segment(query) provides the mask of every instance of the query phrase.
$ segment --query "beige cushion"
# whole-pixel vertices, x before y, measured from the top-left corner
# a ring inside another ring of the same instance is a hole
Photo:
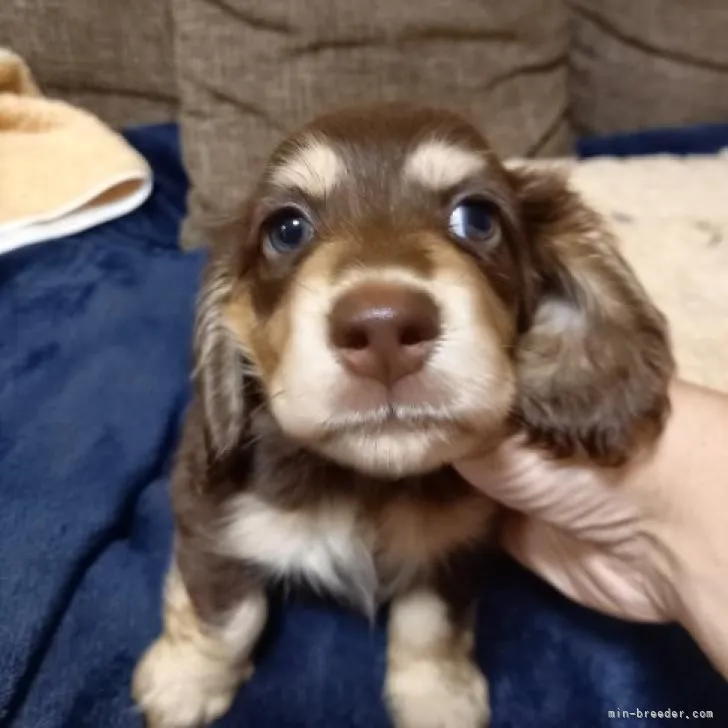
[[[323,0],[313,4],[283,0],[172,0],[177,32],[177,62],[182,103],[181,122],[186,160],[193,187],[190,203],[192,222],[185,233],[187,243],[198,244],[205,224],[235,214],[265,158],[282,135],[323,111],[350,104],[386,100],[401,100],[447,106],[463,112],[487,130],[496,149],[503,154],[552,155],[568,151],[566,116],[566,9],[561,0],[510,0],[506,2],[474,2],[470,0],[420,0],[416,3],[387,0]]]
[[[173,37],[168,0],[0,0],[0,46],[7,46],[23,57],[32,70],[45,94],[62,98],[89,110],[115,126],[138,123],[174,120],[177,106],[176,78],[173,63]]]
[[[570,92],[572,97],[572,120],[578,132],[590,134],[626,131],[656,126],[728,121],[728,0],[570,0],[573,6]]]

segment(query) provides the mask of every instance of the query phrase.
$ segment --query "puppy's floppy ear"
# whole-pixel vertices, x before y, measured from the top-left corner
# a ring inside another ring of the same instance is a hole
[[[588,208],[556,172],[511,169],[512,178],[520,203],[523,231],[534,260],[538,291],[529,328],[520,337],[515,354],[519,381],[516,415],[531,437],[561,456],[584,454],[603,464],[617,464],[628,456],[641,436],[658,433],[669,410],[668,385],[674,368],[666,322],[618,251],[616,244],[600,215]]]
[[[247,429],[249,415],[246,395],[247,375],[250,367],[241,344],[226,322],[224,312],[233,292],[236,270],[235,239],[239,226],[235,224],[216,232],[212,237],[211,254],[205,272],[197,305],[194,340],[195,373],[194,377],[203,412],[207,435],[216,456],[221,456],[233,450],[239,444]]]

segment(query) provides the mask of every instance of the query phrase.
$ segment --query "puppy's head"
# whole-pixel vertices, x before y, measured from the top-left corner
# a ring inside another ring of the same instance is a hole
[[[218,232],[200,303],[197,328],[198,379],[211,443],[221,454],[238,446],[245,438],[251,390],[256,392],[288,437],[340,463],[383,477],[397,477],[429,470],[462,456],[515,420],[562,455],[581,450],[604,461],[624,457],[644,424],[659,424],[667,407],[666,388],[672,366],[663,321],[617,253],[599,219],[553,174],[504,169],[472,126],[444,111],[388,106],[341,112],[321,118],[279,146],[240,220]]]

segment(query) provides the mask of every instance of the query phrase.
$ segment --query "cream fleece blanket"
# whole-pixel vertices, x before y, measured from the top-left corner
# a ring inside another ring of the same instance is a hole
[[[152,173],[145,160],[118,135],[90,114],[65,103],[43,98],[24,60],[8,50],[0,48],[0,253],[30,244],[75,233],[123,215],[138,207],[150,194],[152,187]]]
[[[682,157],[667,155],[627,159],[597,158],[585,160],[530,163],[564,168],[569,172],[572,183],[589,203],[610,220],[625,255],[652,296],[669,319],[680,375],[685,379],[728,392],[728,154],[727,150],[718,155]]]

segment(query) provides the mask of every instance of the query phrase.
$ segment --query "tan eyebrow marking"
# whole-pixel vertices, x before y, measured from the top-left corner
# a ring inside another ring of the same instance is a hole
[[[346,166],[340,157],[331,146],[319,139],[310,138],[297,149],[290,158],[284,161],[274,168],[271,174],[271,181],[275,186],[294,188],[298,189],[305,194],[315,197],[324,197],[336,186],[346,173]]]
[[[451,188],[474,174],[484,170],[486,163],[485,159],[478,153],[453,144],[443,140],[433,139],[421,143],[410,155],[405,162],[404,171],[405,176],[412,180],[432,189],[439,190]]]

